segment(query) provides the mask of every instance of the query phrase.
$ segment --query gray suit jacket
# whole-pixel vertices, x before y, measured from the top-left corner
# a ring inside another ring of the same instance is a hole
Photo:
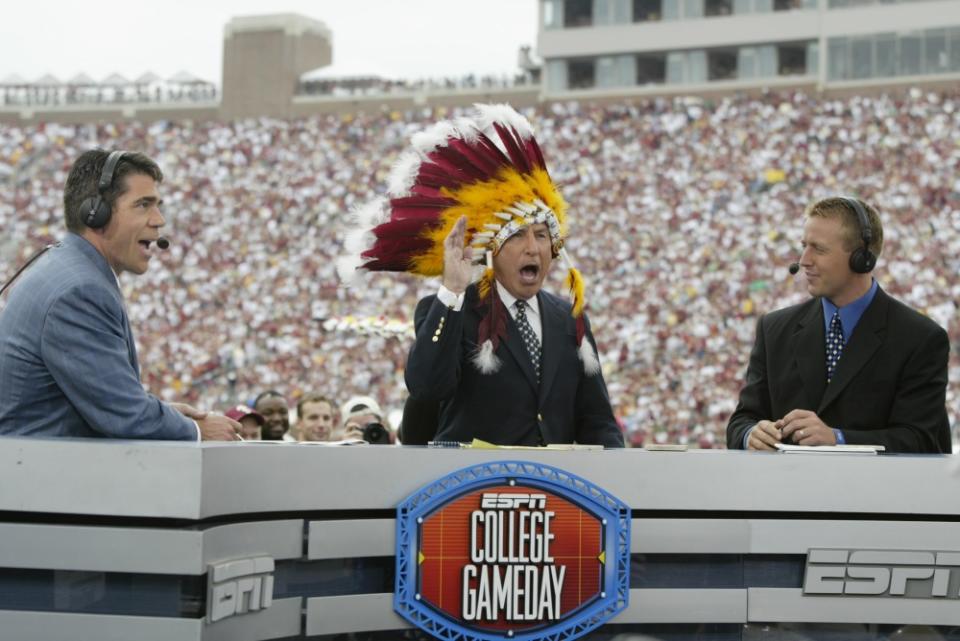
[[[73,233],[46,253],[11,286],[6,304],[0,311],[0,435],[110,437],[139,439],[197,440],[197,429],[194,422],[143,390],[135,345],[117,280],[104,257],[86,240]]]

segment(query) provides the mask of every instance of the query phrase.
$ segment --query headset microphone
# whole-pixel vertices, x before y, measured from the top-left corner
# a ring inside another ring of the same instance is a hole
[[[156,241],[157,247],[162,250],[166,250],[169,248],[170,244],[169,240],[165,237],[159,237]]]
[[[797,262],[795,262],[790,264],[788,268],[791,275],[795,275],[799,272],[800,268],[800,264]]]

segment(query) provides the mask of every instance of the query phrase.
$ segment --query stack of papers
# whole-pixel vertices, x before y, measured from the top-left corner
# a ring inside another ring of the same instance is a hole
[[[833,453],[876,454],[879,452],[885,451],[885,447],[880,445],[853,445],[847,444],[843,445],[807,446],[778,443],[775,447],[782,453]]]
[[[498,445],[474,438],[472,442],[468,443],[462,443],[447,441],[432,441],[428,443],[428,447],[448,447],[472,449],[520,450],[532,450],[536,451],[549,450],[559,450],[563,451],[576,450],[602,450],[605,448],[601,445],[573,444],[549,444],[545,446]]]

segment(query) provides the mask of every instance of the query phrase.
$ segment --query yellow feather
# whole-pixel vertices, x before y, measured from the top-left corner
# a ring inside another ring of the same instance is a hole
[[[575,318],[579,317],[582,313],[585,302],[584,297],[584,283],[580,272],[575,268],[571,268],[568,272],[563,285],[568,288],[573,299],[573,305],[572,316]]]
[[[486,223],[503,223],[494,214],[518,202],[531,203],[537,199],[541,200],[555,212],[560,226],[561,237],[565,237],[567,229],[566,220],[566,204],[546,171],[539,169],[525,175],[510,167],[502,169],[495,179],[472,183],[453,190],[446,188],[441,190],[441,194],[459,203],[440,212],[438,219],[441,224],[427,231],[423,236],[431,241],[431,247],[413,260],[410,268],[411,272],[426,276],[437,276],[443,273],[443,242],[460,216],[466,216],[468,229],[483,230]],[[473,239],[469,231],[466,238],[467,245]]]
[[[491,268],[486,268],[483,275],[478,284],[478,294],[481,301],[485,300],[489,294],[494,282],[494,270]]]

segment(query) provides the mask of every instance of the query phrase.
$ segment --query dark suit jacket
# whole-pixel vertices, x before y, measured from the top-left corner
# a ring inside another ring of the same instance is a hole
[[[476,308],[478,296],[473,284],[467,290],[463,307],[459,312],[451,310],[432,295],[419,301],[415,315],[416,340],[409,354],[405,375],[407,386],[413,397],[422,402],[440,402],[439,428],[435,439],[467,442],[475,438],[499,444],[537,445],[555,443],[601,444],[610,447],[623,447],[623,437],[614,419],[602,373],[586,376],[577,351],[574,319],[570,315],[570,303],[543,291],[538,294],[542,324],[541,383],[537,385],[534,369],[517,327],[507,313],[508,339],[495,350],[502,364],[495,374],[482,374],[470,360],[477,349],[478,324],[482,318]],[[585,339],[595,344],[588,324]]]
[[[104,257],[85,239],[69,232],[64,241],[47,252],[12,285],[6,305],[0,313],[0,435],[91,437],[112,437],[132,439],[198,440],[197,428],[192,421],[143,390],[134,340],[117,280]]]
[[[777,420],[795,408],[814,411],[828,426],[841,429],[848,444],[883,444],[887,451],[925,453],[950,452],[951,446],[945,403],[949,347],[948,335],[938,324],[879,290],[856,326],[842,354],[830,385],[826,384],[825,335],[821,298],[767,314],[760,319],[740,401],[727,426],[727,447],[742,448],[745,433],[760,420]]]

